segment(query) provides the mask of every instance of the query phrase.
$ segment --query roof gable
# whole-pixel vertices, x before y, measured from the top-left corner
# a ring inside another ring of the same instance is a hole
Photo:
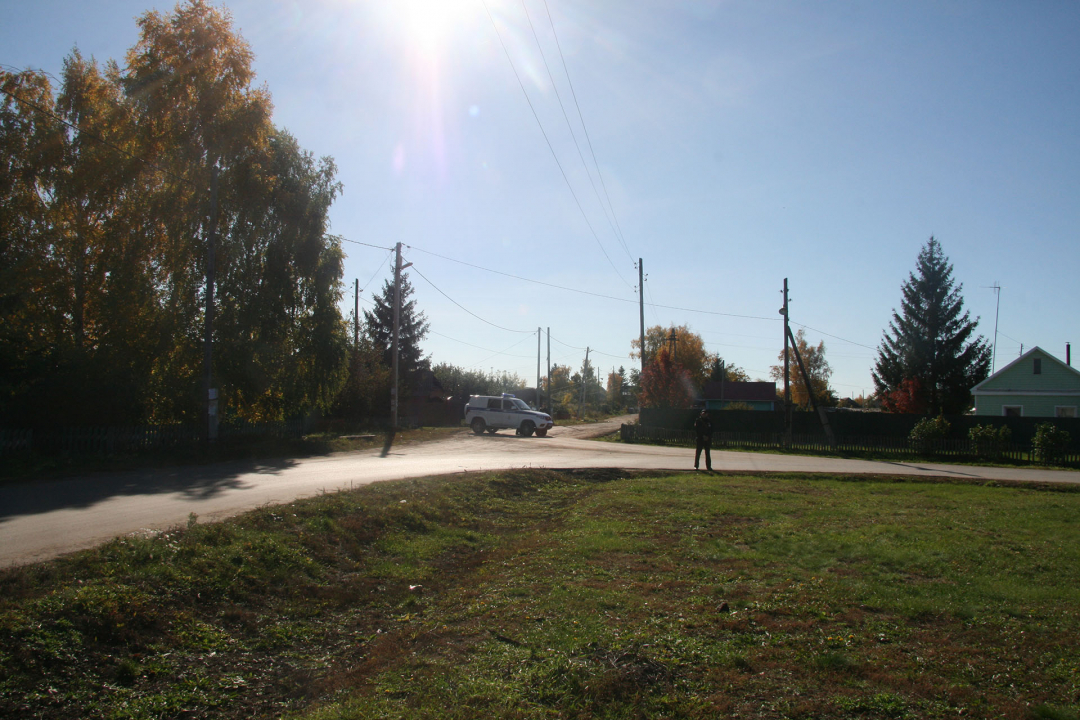
[[[1080,372],[1036,346],[992,375],[972,389],[972,394],[984,394],[1007,391],[1049,391],[1072,392],[1080,391]],[[1041,360],[1041,374],[1034,374],[1034,360]]]

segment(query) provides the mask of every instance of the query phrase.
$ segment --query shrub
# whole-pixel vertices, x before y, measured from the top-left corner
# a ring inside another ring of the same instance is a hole
[[[951,424],[941,415],[936,418],[924,418],[918,421],[909,434],[909,440],[914,450],[920,454],[927,454],[935,452],[937,443],[949,435]]]
[[[1046,422],[1037,425],[1035,435],[1033,439],[1033,446],[1036,459],[1040,462],[1046,464],[1052,464],[1063,456],[1070,443],[1070,434],[1066,431],[1060,429],[1052,423]]]
[[[973,442],[975,453],[979,458],[993,460],[999,459],[1004,448],[1011,438],[1011,428],[1004,426],[997,428],[989,424],[983,425],[973,426],[969,431],[969,439]]]

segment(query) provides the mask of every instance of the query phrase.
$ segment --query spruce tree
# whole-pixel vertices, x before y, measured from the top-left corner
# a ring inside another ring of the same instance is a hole
[[[407,273],[401,275],[401,297],[399,351],[399,371],[406,387],[412,386],[412,379],[416,371],[429,368],[429,360],[424,357],[419,343],[426,337],[429,326],[423,312],[417,311],[415,300],[409,299],[413,292]],[[374,297],[374,309],[364,312],[367,333],[375,348],[381,351],[386,368],[392,365],[394,287],[392,281],[387,280],[380,294]]]
[[[901,312],[894,311],[888,330],[884,335],[872,375],[878,396],[886,410],[923,412],[933,415],[964,413],[971,405],[970,389],[988,376],[992,349],[982,336],[973,336],[978,323],[963,309],[962,284],[954,286],[952,267],[935,237],[931,237],[918,256],[916,270],[902,286]]]

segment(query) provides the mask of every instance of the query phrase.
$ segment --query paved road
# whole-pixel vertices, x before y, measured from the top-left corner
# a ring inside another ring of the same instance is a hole
[[[396,447],[385,459],[375,450],[304,459],[225,463],[211,466],[101,474],[31,485],[0,487],[0,566],[45,560],[129,533],[166,528],[185,523],[193,511],[203,520],[221,519],[260,506],[384,480],[512,468],[616,467],[655,470],[691,470],[694,453],[687,449],[598,442],[586,439],[618,428],[619,418],[606,424],[557,427],[545,438],[518,438],[508,431],[478,437],[465,430],[442,441]],[[724,471],[806,472],[951,477],[972,480],[1006,480],[1036,482],[1080,483],[1079,472],[848,460],[815,457],[718,451],[713,453],[714,469]]]

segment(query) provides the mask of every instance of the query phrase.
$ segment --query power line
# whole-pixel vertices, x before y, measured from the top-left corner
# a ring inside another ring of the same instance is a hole
[[[565,60],[547,1],[544,0],[545,8],[561,60],[584,133],[606,198],[611,211],[611,215],[618,230],[617,236],[628,255],[633,259],[626,245],[625,240],[606,186],[587,128],[576,94],[576,91],[570,78],[567,65]]]
[[[522,338],[501,352],[497,352],[467,367],[475,367],[489,361],[493,357],[497,355],[508,355],[507,351],[512,349],[529,338]]]
[[[804,324],[792,321],[790,323],[800,327],[853,345],[876,351],[877,348],[853,341],[822,331],[816,329]]]
[[[378,274],[385,266],[389,260],[394,249],[389,249],[389,252],[382,262],[378,266],[366,285],[361,289],[363,290],[368,288]]]
[[[617,355],[604,352],[591,347],[588,348],[590,352],[616,358],[626,358],[628,355]],[[575,350],[582,351],[587,349],[584,347],[573,346],[558,339],[551,335],[551,339],[564,346]]]
[[[518,73],[491,13],[486,0],[484,0],[485,9],[499,40],[500,44],[538,125],[565,182],[572,195],[577,206],[590,231],[608,262],[619,277],[629,286],[630,285],[617,269],[600,240],[567,176],[565,171],[541,122],[537,112]]]
[[[561,290],[624,302],[636,303],[636,300],[611,296],[580,289],[567,287],[533,279],[502,271],[496,270],[446,256],[411,245],[410,248],[455,263],[518,280],[532,283]]]
[[[500,353],[491,349],[469,343],[446,335],[435,331],[429,330],[428,332],[432,334],[437,335],[446,339],[481,350],[498,354],[503,354],[509,357],[528,359],[533,359],[532,355],[527,356],[519,355],[512,355],[504,353]]]
[[[529,278],[514,274],[477,265],[469,262],[456,259],[412,245],[408,245],[409,248],[455,263],[518,280],[569,292],[573,292],[620,302],[637,304],[637,299],[622,298],[554,284]],[[737,318],[776,321],[778,318],[728,313],[664,305],[655,303],[646,303],[648,307]]]
[[[463,306],[444,292],[425,276],[413,264],[412,268],[416,273],[447,299],[470,315],[479,320],[498,329],[503,330],[508,332],[534,334],[536,330],[517,330],[504,327],[496,324],[477,315]]]
[[[394,252],[394,247],[387,247],[366,243],[359,241],[353,240],[343,237],[339,236],[342,241],[357,245],[378,249],[384,250],[390,252]]]
[[[560,108],[581,162],[586,171],[590,184],[603,211],[607,222],[617,240],[619,241],[630,260],[634,260],[615,227],[593,179],[592,174],[585,159],[570,121],[556,83],[553,76],[534,25],[531,19],[525,0],[521,0],[524,11],[547,73],[550,80]],[[556,35],[556,42],[559,42]],[[565,60],[563,64],[565,70]],[[553,33],[554,28],[552,23]],[[567,72],[568,81],[569,76]]]

